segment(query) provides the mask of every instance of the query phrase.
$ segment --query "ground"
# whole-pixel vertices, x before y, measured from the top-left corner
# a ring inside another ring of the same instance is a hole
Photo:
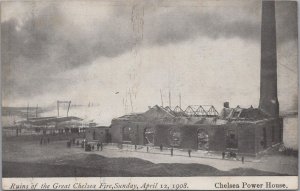
[[[222,160],[222,156],[200,152],[192,152],[191,158],[185,150],[174,150],[174,156],[170,156],[170,151],[165,149],[161,152],[158,148],[150,148],[148,153],[145,147],[138,146],[136,150],[133,146],[125,146],[121,149],[114,145],[105,145],[103,151],[96,151],[86,152],[79,146],[74,145],[70,148],[67,148],[67,140],[60,138],[51,138],[49,144],[40,145],[40,138],[17,138],[3,139],[3,177],[80,177],[111,176],[219,176],[242,175],[297,175],[298,167],[298,161],[297,157],[277,155],[267,155],[259,159],[251,158],[245,158],[245,164],[238,160]]]

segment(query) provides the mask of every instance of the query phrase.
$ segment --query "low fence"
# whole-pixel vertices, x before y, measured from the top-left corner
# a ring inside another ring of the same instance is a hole
[[[82,130],[81,130],[78,132],[64,131],[64,129],[50,129],[52,128],[45,129],[41,129],[38,131],[34,128],[3,128],[2,131],[2,135],[5,137],[23,136],[35,136],[50,135],[54,135],[69,134],[67,135],[75,134],[79,134],[86,133]]]
[[[203,150],[197,150],[185,149],[177,148],[163,147],[161,148],[157,146],[149,145],[134,145],[130,144],[110,143],[102,143],[103,145],[103,149],[108,150],[117,150],[123,152],[136,152],[153,154],[157,154],[175,156],[182,156],[189,157],[202,158],[221,159],[219,160],[228,159],[236,161],[242,161],[253,162],[254,158],[250,157],[244,158],[244,156],[240,156],[230,157],[229,155],[225,155],[223,159],[222,153],[211,152]],[[94,148],[98,148],[96,146],[98,142],[96,141],[90,141],[92,142],[88,142],[88,144],[94,145]]]
[[[84,139],[85,135],[84,133],[78,133],[80,134],[74,133],[70,133],[68,134],[46,134],[48,135],[42,134],[24,134],[20,136],[2,136],[3,141],[4,140],[11,141],[40,141],[41,138],[46,138],[44,137],[50,138],[51,141],[68,140],[69,140],[72,138],[78,139],[79,138]]]

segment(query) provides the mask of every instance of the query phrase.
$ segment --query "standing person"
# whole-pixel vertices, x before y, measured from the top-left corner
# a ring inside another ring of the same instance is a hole
[[[103,150],[103,143],[102,142],[100,143],[101,151]]]
[[[189,148],[188,152],[190,158],[191,156],[191,150]]]
[[[99,151],[100,145],[99,141],[97,144],[97,151]]]
[[[171,156],[173,156],[173,147],[171,147]]]
[[[137,150],[137,145],[135,143],[135,150]]]
[[[163,149],[163,145],[161,143],[160,145],[160,151],[164,150]]]
[[[226,158],[225,157],[225,152],[223,150],[222,155],[222,159]]]
[[[242,162],[244,165],[244,156],[242,156]]]
[[[67,147],[70,148],[71,148],[71,141],[68,141],[67,143]]]

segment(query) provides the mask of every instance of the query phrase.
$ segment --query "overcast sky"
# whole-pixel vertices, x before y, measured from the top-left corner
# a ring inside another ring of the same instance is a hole
[[[257,107],[259,101],[261,1],[199,1],[195,0],[183,1],[152,0],[148,1],[81,1],[51,1],[2,2],[1,12],[2,104],[6,106],[23,106],[28,104],[45,106],[53,104],[58,100],[70,100],[78,104],[98,103],[109,117],[125,113],[124,101],[127,106],[127,111],[131,111],[130,94],[134,112],[145,111],[149,105],[161,104],[160,89],[162,90],[164,104],[168,105],[168,92],[171,91],[172,106],[178,105],[180,92],[182,99],[182,106],[202,104],[213,104],[220,110],[224,101],[229,101],[231,106],[240,105],[246,107],[252,105]],[[293,2],[276,2],[278,65],[278,86],[280,107],[281,111],[297,109],[297,5]]]

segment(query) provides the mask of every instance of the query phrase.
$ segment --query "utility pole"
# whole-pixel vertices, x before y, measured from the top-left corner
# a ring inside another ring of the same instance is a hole
[[[59,101],[57,101],[57,108],[58,118],[59,116]]]
[[[71,101],[68,102],[67,117],[68,117],[69,109],[70,109]]]
[[[133,112],[133,108],[132,97],[130,89],[129,88],[129,93],[131,106],[131,112]]]
[[[169,106],[171,110],[171,93],[169,89]]]
[[[179,93],[179,105],[181,109],[181,93]]]
[[[27,122],[29,118],[29,102],[27,105]]]
[[[123,96],[122,100],[122,104],[124,108],[125,111],[125,101]]]
[[[68,104],[67,115],[68,118],[68,115],[71,104],[71,101],[59,101],[58,99],[57,104],[57,108],[58,116],[59,118],[59,107],[60,103],[64,104]]]
[[[36,110],[36,119],[38,115],[38,105],[37,103]]]
[[[163,100],[162,92],[160,88],[161,101],[161,106],[164,107]]]
[[[127,114],[128,104],[127,106],[128,94],[128,90],[126,88],[126,92],[125,103],[125,114]]]

